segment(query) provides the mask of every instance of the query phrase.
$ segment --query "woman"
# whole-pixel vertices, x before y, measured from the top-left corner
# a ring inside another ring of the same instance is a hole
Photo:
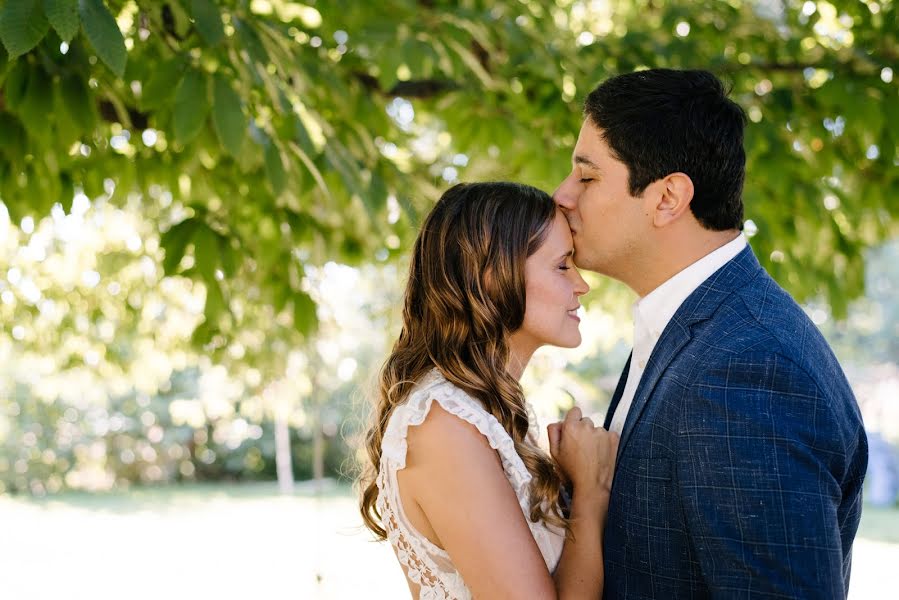
[[[546,344],[573,348],[581,342],[576,311],[588,287],[572,263],[573,246],[568,224],[547,193],[516,183],[457,184],[442,196],[424,223],[414,248],[405,296],[402,332],[380,374],[380,395],[366,442],[371,467],[362,482],[361,510],[366,526],[382,539],[391,540],[414,598],[598,598],[603,588],[602,529],[607,506],[618,436],[596,427],[574,407],[562,422],[548,426],[551,458],[538,447],[519,379],[534,350]],[[565,516],[557,503],[564,478],[574,486],[569,516]]]

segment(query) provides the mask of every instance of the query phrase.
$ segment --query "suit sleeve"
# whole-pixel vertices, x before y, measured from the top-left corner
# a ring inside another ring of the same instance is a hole
[[[677,453],[677,478],[688,534],[707,586],[714,598],[845,598],[843,561],[838,512],[841,500],[840,478],[845,471],[846,453],[839,426],[829,402],[809,376],[789,359],[774,353],[751,353],[720,358],[690,388],[681,413]]]

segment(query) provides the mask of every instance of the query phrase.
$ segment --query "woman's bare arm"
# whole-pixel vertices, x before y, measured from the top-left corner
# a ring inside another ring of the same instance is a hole
[[[406,513],[419,513],[427,520],[418,529],[431,532],[437,539],[432,540],[446,550],[474,596],[480,598],[544,599],[598,597],[602,584],[601,521],[605,508],[601,494],[593,494],[586,484],[580,491],[576,488],[572,509],[574,540],[566,541],[556,578],[551,577],[519,505],[517,498],[505,475],[498,455],[474,426],[445,411],[435,401],[424,424],[408,429],[406,468],[398,474],[403,498],[412,498],[416,505]],[[569,439],[572,449],[577,440],[573,432]]]
[[[588,493],[579,494],[575,489],[572,501],[570,515],[572,539],[566,540],[561,558],[553,577],[559,598],[569,599],[580,598],[595,600],[601,597],[604,583],[604,570],[602,548],[603,525],[608,506],[608,493],[592,495]]]

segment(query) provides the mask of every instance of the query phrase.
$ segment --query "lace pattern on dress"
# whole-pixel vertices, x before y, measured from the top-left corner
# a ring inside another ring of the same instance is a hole
[[[377,482],[379,493],[377,504],[391,543],[409,579],[420,587],[419,598],[427,600],[468,599],[471,595],[447,553],[416,531],[406,517],[400,502],[396,472],[405,467],[407,447],[406,436],[409,427],[423,424],[433,401],[437,401],[443,409],[475,426],[499,454],[505,474],[515,492],[528,524],[549,569],[554,570],[561,554],[565,533],[541,523],[532,523],[529,518],[530,507],[528,486],[532,477],[514,447],[514,443],[500,423],[476,400],[449,382],[435,369],[422,379],[404,404],[396,408],[389,421],[382,440],[382,455]]]

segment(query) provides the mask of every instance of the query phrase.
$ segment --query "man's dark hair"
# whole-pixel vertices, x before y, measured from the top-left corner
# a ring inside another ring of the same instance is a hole
[[[636,196],[641,194],[649,184],[674,172],[683,172],[691,178],[695,188],[690,210],[703,226],[712,230],[742,229],[743,215],[742,190],[745,172],[745,153],[743,147],[743,132],[747,119],[741,107],[727,97],[728,92],[714,74],[701,70],[652,69],[620,75],[606,80],[590,93],[585,102],[584,113],[602,133],[613,154],[628,167],[630,194]]]

